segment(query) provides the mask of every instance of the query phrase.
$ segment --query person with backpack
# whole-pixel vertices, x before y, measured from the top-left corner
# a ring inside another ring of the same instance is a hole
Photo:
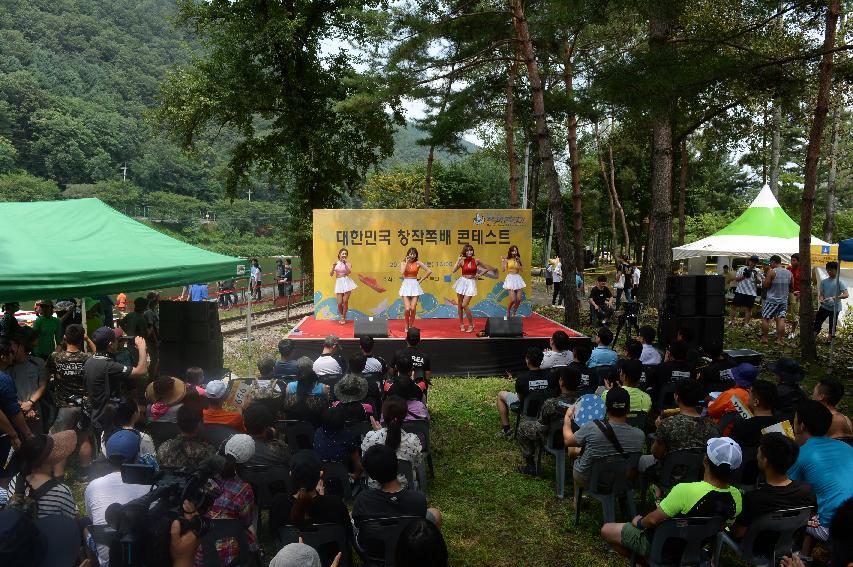
[[[6,508],[19,509],[26,513],[33,519],[51,516],[60,516],[76,519],[78,511],[73,495],[69,487],[62,482],[62,478],[53,476],[54,466],[64,462],[76,448],[77,440],[75,432],[69,430],[49,435],[36,435],[25,441],[13,457],[18,463],[20,472],[12,478],[9,486],[10,500]]]

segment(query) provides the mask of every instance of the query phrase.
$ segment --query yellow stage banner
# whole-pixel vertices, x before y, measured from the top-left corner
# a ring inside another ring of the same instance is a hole
[[[530,209],[318,209],[313,211],[314,306],[316,319],[335,319],[339,315],[334,291],[336,278],[329,275],[341,248],[348,250],[352,272],[350,276],[357,286],[350,296],[348,319],[371,317],[403,318],[403,304],[399,293],[402,280],[399,268],[411,246],[418,250],[420,260],[432,270],[432,275],[421,283],[424,293],[419,300],[417,316],[423,318],[453,318],[457,317],[456,296],[453,285],[460,272],[451,273],[464,244],[472,244],[476,258],[493,269],[481,269],[478,274],[476,295],[469,304],[475,317],[505,316],[508,294],[503,288],[505,274],[501,272],[501,258],[506,256],[510,245],[517,245],[524,266],[521,273],[529,289],[532,248],[532,218]],[[518,315],[530,315],[531,309],[526,293]]]

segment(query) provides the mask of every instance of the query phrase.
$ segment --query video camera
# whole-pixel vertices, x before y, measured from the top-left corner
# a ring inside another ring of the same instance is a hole
[[[172,564],[170,553],[170,530],[172,522],[176,519],[180,521],[182,535],[192,530],[202,537],[209,528],[209,522],[204,516],[219,493],[210,482],[211,477],[220,471],[226,462],[222,456],[213,456],[201,462],[195,471],[156,471],[152,465],[124,464],[121,471],[123,483],[149,485],[153,488],[148,494],[125,504],[111,504],[104,514],[108,525],[116,531],[118,536],[110,548],[110,565],[128,567],[167,566]],[[189,501],[198,513],[191,521],[183,517],[183,501]]]

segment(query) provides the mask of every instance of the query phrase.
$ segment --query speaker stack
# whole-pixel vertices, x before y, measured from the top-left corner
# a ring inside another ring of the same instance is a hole
[[[675,340],[678,329],[684,327],[693,330],[694,339],[691,345],[696,348],[706,349],[712,345],[723,346],[724,336],[725,292],[724,280],[723,276],[709,276],[688,275],[684,276],[670,276],[667,280],[666,294],[659,320],[658,339],[664,347]]]
[[[220,377],[223,367],[223,339],[219,322],[218,307],[215,302],[160,301],[160,374],[182,377],[187,368],[194,366],[202,368],[207,378]]]

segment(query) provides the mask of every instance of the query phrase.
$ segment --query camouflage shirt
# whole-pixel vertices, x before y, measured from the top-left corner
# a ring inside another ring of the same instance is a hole
[[[47,364],[50,377],[50,387],[56,403],[61,407],[69,405],[69,398],[82,398],[85,394],[85,387],[83,377],[83,367],[85,362],[91,355],[82,351],[75,352],[61,351],[52,353]]]
[[[195,469],[204,460],[213,455],[215,451],[213,446],[196,438],[180,435],[177,437],[163,442],[157,450],[157,461],[160,466],[165,467],[186,468]]]
[[[668,451],[693,448],[705,448],[708,439],[719,435],[717,428],[710,420],[704,417],[693,417],[681,414],[663,419],[656,433],[656,440],[664,444]]]

